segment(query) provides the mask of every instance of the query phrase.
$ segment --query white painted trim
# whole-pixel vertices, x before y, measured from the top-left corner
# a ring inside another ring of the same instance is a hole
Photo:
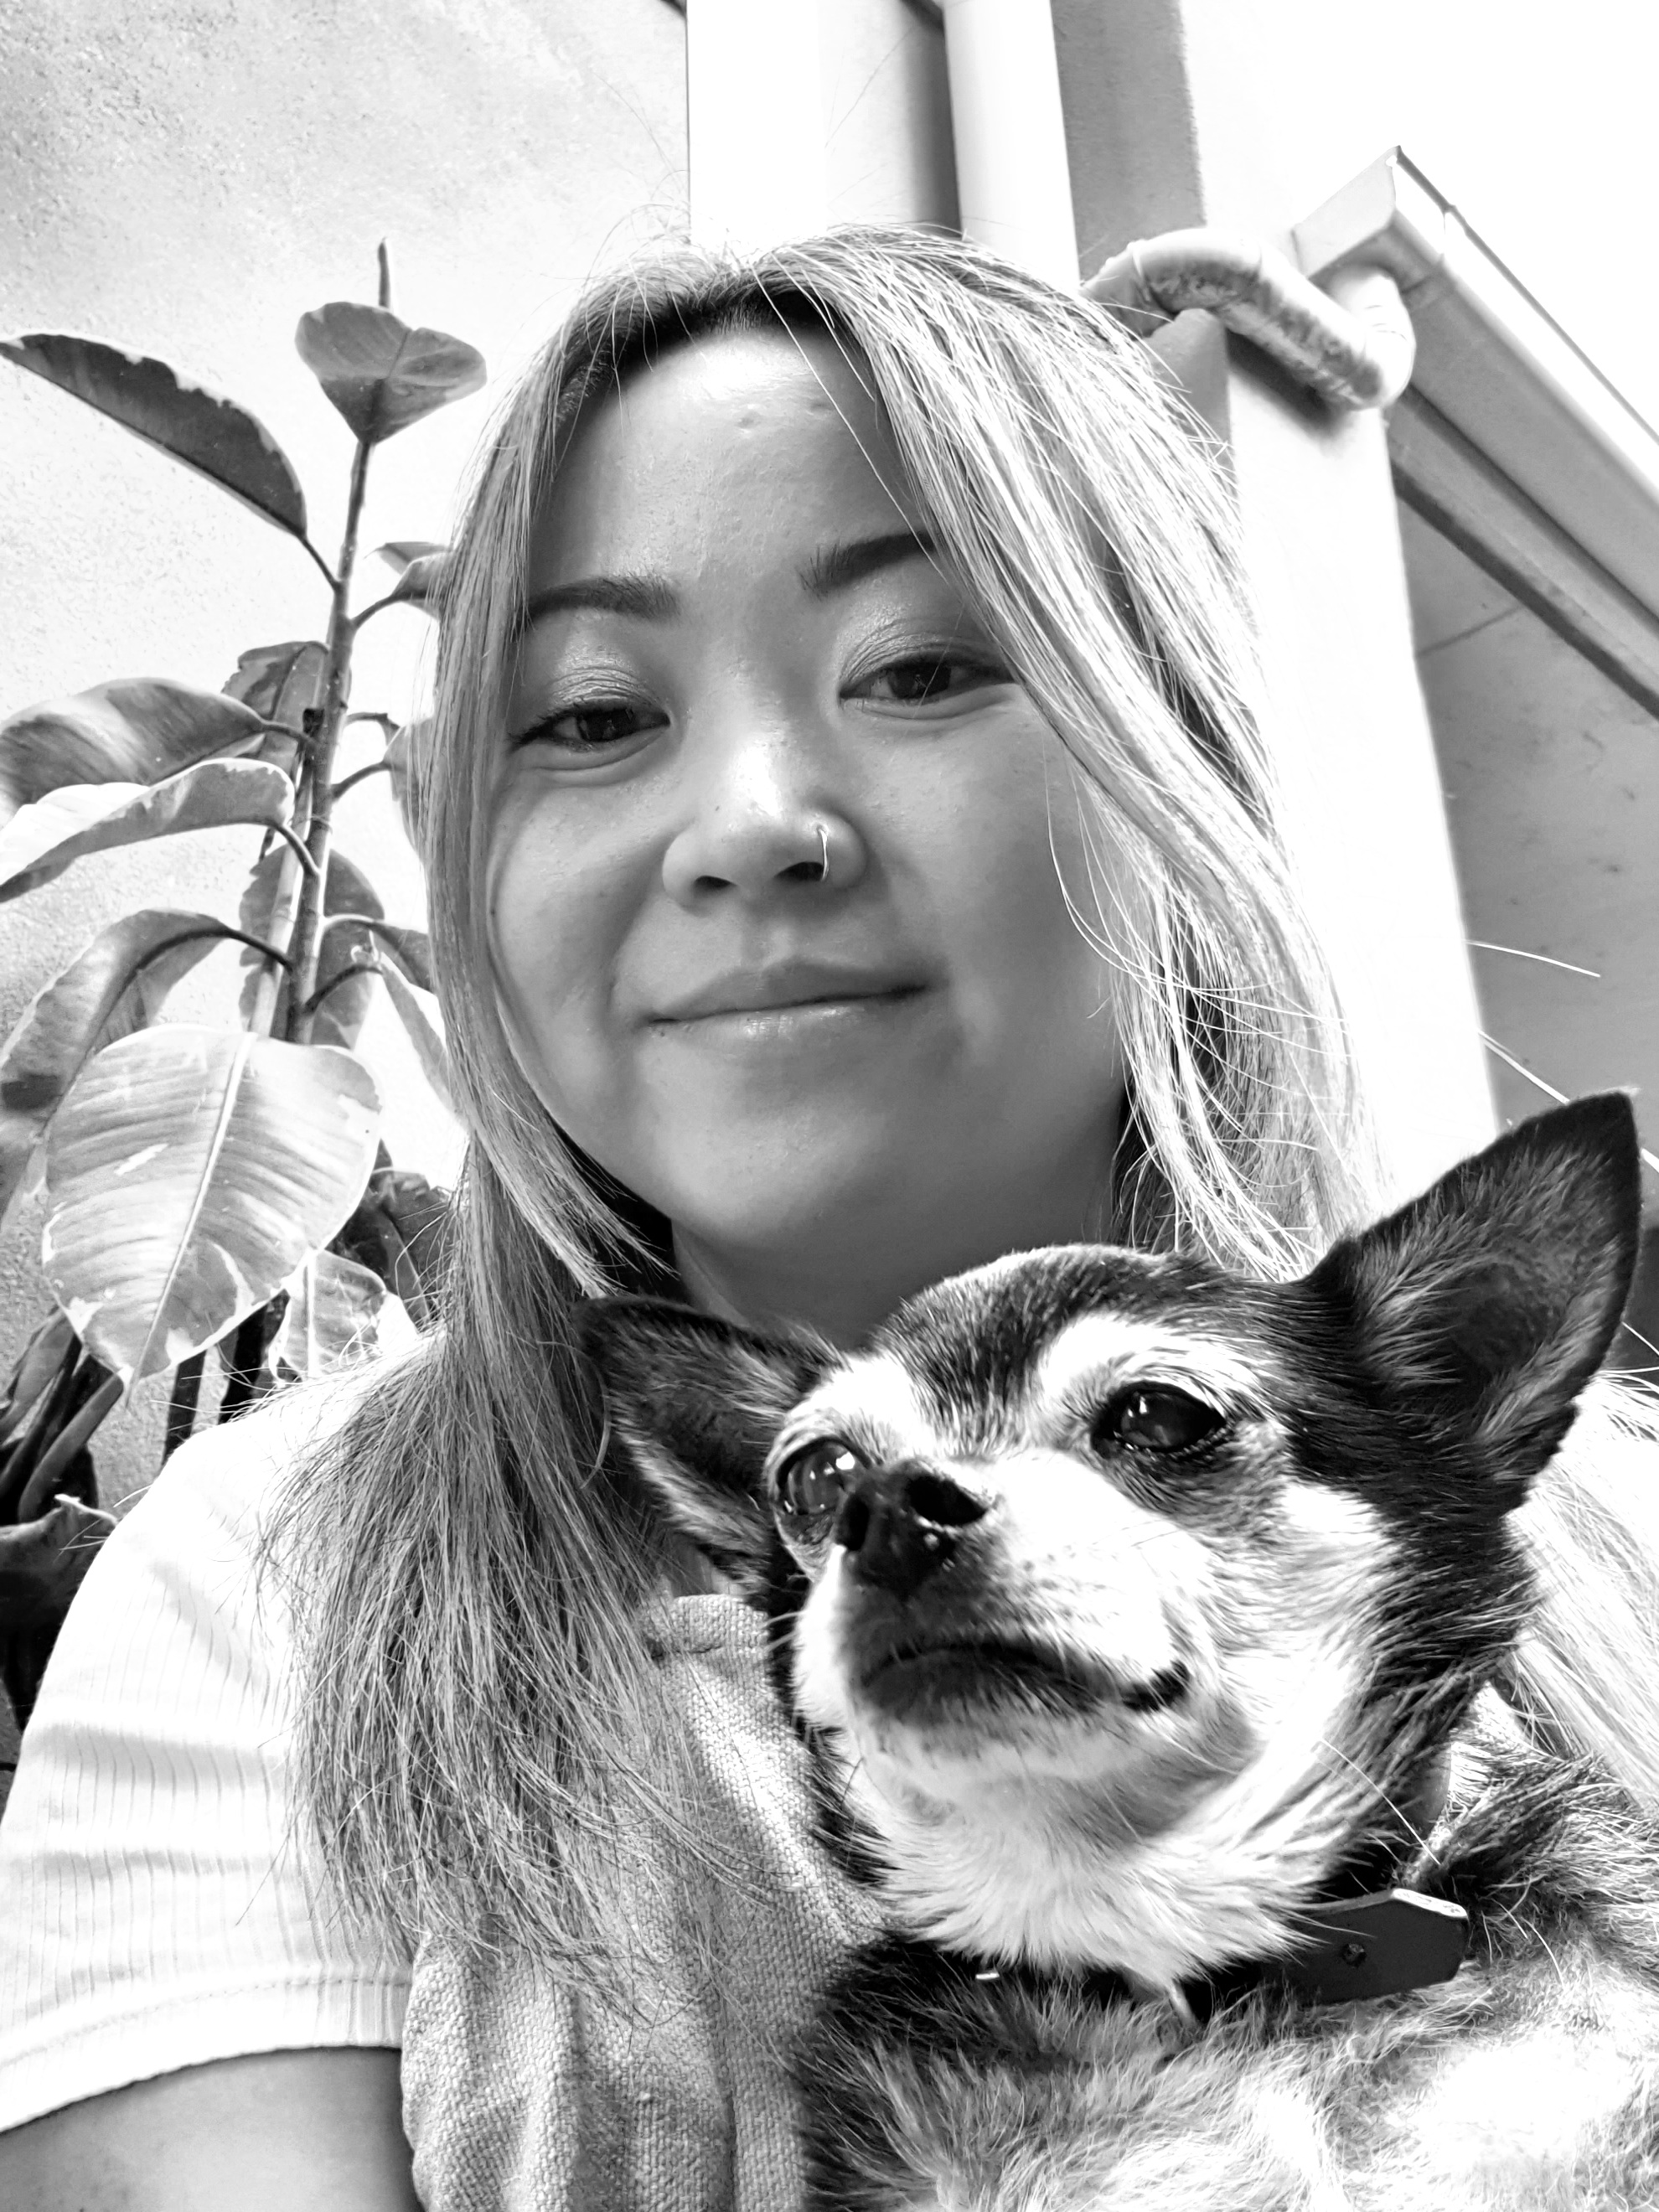
[[[1419,344],[1412,387],[1480,456],[1638,605],[1659,618],[1659,438],[1403,154],[1395,148],[1296,228],[1295,240],[1302,270],[1322,283],[1342,265],[1372,262],[1395,275],[1413,323]]]
[[[688,0],[686,38],[690,221],[695,243],[750,249],[823,231],[829,219],[819,0]]]
[[[943,0],[961,225],[964,234],[1067,289],[1077,286],[1080,274],[1050,0]]]
[[[1601,568],[1427,401],[1408,392],[1389,421],[1389,443],[1395,486],[1401,498],[1650,713],[1659,716],[1659,620]]]

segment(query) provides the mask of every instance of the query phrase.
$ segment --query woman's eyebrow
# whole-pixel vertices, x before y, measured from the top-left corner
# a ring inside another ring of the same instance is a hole
[[[545,589],[532,595],[525,604],[518,625],[522,631],[548,615],[576,609],[595,611],[652,620],[673,620],[680,613],[679,598],[665,579],[647,573],[590,576]]]
[[[905,530],[835,544],[817,552],[799,571],[800,583],[809,596],[822,599],[884,568],[915,556],[931,557],[935,550],[932,540],[924,533]]]
[[[574,610],[594,611],[650,620],[676,620],[682,611],[679,597],[665,578],[646,573],[592,575],[549,587],[532,595],[526,603],[519,623],[521,632],[549,615]],[[935,547],[926,534],[904,530],[837,544],[817,551],[798,572],[803,589],[814,599],[824,599],[885,568],[915,557],[931,557]]]

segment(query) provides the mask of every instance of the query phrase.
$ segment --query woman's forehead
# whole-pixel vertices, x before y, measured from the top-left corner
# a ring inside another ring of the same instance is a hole
[[[916,507],[890,432],[864,373],[828,335],[778,329],[700,338],[678,345],[590,407],[574,433],[533,532],[529,585],[532,591],[590,574],[630,569],[669,554],[696,560],[699,542],[729,544],[731,532],[792,530],[836,536],[915,524]]]

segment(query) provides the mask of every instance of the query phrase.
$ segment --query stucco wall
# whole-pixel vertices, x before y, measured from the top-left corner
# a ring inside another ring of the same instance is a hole
[[[332,298],[374,298],[376,240],[389,239],[398,312],[477,344],[495,380],[522,360],[595,264],[684,221],[684,19],[661,0],[164,0],[138,10],[121,0],[0,1],[0,329],[79,331],[156,355],[254,410],[290,455],[307,490],[315,542],[331,556],[339,538],[350,441],[291,346],[301,313]],[[6,456],[5,521],[0,531],[0,712],[119,675],[167,674],[216,690],[249,646],[317,634],[325,612],[322,580],[294,541],[71,399],[0,366],[0,449]],[[99,926],[139,901],[233,908],[252,834],[225,832],[81,863],[47,891],[0,908],[0,1029]],[[488,391],[406,432],[375,456],[362,543],[445,536],[459,479],[491,405]],[[454,1137],[428,1106],[394,1022],[377,1019],[368,1045],[386,1072],[392,1148],[400,1162],[441,1173],[453,1164]],[[419,918],[418,875],[377,778],[342,803],[339,843],[382,883],[393,913]],[[428,634],[420,615],[395,610],[364,631],[356,702],[401,715],[418,694]],[[38,1210],[25,1206],[0,1241],[0,1374],[39,1313]],[[157,1411],[154,1394],[100,1431],[96,1452],[106,1497],[122,1498],[154,1471]]]

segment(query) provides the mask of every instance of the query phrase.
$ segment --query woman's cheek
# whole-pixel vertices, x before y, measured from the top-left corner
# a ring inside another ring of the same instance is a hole
[[[491,848],[488,883],[489,933],[492,963],[506,1015],[526,1073],[545,1103],[555,1072],[570,1057],[569,1024],[566,1004],[571,985],[586,963],[580,937],[580,901],[570,879],[571,854],[561,849],[566,842],[532,815],[502,824]]]
[[[600,1140],[611,1122],[628,1118],[636,1083],[637,1034],[623,1004],[624,969],[638,969],[641,931],[654,880],[649,847],[628,837],[610,836],[579,808],[550,802],[502,826],[492,849],[489,883],[491,956],[505,1016],[523,1072],[544,1104],[575,1141],[600,1158]]]

